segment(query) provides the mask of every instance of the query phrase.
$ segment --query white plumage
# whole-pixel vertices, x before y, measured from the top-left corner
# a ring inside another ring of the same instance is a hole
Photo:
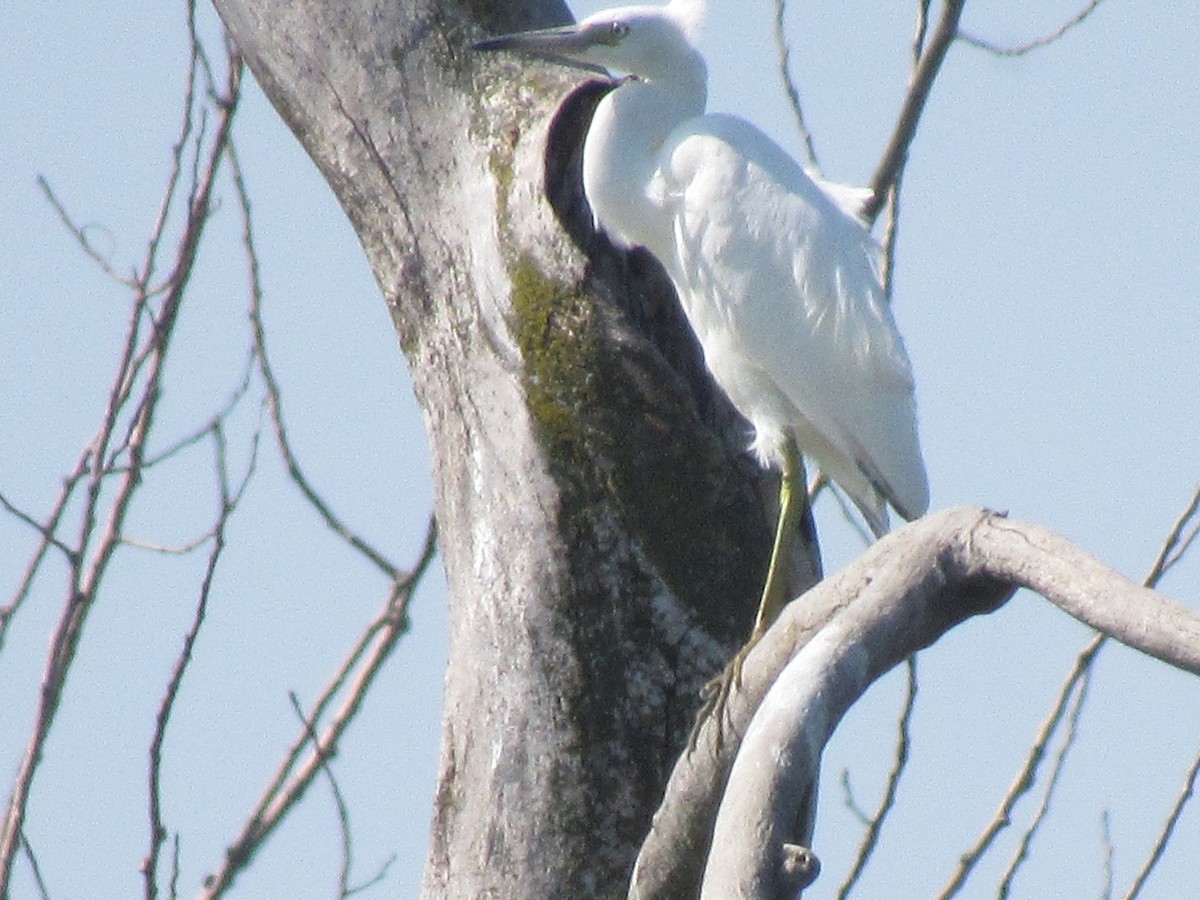
[[[786,466],[788,440],[849,494],[877,534],[887,529],[887,503],[908,519],[926,512],[929,487],[918,442],[912,369],[880,282],[879,249],[854,211],[861,192],[815,180],[756,127],[735,116],[705,114],[708,71],[694,43],[704,5],[702,0],[674,0],[665,7],[626,7],[600,12],[571,27],[509,36],[480,44],[487,49],[514,49],[594,67],[605,67],[631,76],[599,103],[584,145],[584,189],[598,223],[619,243],[647,246],[669,273],[714,378],[754,428],[753,448],[764,463]]]

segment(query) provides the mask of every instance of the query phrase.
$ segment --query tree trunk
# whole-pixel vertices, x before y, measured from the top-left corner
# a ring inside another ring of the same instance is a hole
[[[711,383],[664,274],[643,251],[620,252],[594,231],[579,182],[579,143],[606,83],[593,80],[576,90],[577,74],[515,60],[473,55],[468,45],[487,34],[562,23],[570,18],[562,3],[338,2],[327,0],[216,0],[217,7],[252,72],[327,179],[358,232],[400,336],[429,433],[442,555],[450,590],[450,641],[440,773],[424,892],[429,897],[623,896],[634,857],[693,721],[702,687],[748,633],[769,549],[772,486],[747,457],[744,427]],[[794,590],[813,580],[805,559],[795,560]]]

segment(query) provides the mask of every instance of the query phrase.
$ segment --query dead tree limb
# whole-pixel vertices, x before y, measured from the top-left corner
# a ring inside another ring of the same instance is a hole
[[[638,861],[630,896],[639,898],[726,897],[778,897],[795,895],[795,848],[809,846],[821,749],[843,715],[873,681],[968,617],[998,609],[1018,587],[1029,587],[1074,617],[1127,645],[1187,671],[1200,675],[1200,615],[1118,574],[1053,532],[978,508],[962,507],[935,513],[884,538],[855,562],[793,602],[745,661],[741,686],[725,707],[725,719],[712,718],[701,726],[694,751],[680,759]]]

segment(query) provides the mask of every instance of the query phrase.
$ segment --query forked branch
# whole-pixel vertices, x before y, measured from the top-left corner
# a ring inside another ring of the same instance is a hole
[[[822,747],[843,714],[875,679],[970,616],[995,610],[1020,586],[1032,589],[1074,617],[1139,650],[1192,673],[1200,674],[1200,615],[1123,577],[1049,530],[977,508],[964,507],[933,514],[882,539],[856,562],[812,589],[788,608],[745,660],[741,684],[728,701],[722,718],[711,717],[700,726],[693,751],[678,763],[635,870],[630,897],[775,897],[786,884],[786,847],[808,846],[813,820],[812,803]]]

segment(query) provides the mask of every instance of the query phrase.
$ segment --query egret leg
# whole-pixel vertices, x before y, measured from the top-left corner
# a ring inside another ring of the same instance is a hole
[[[693,749],[701,727],[710,714],[716,714],[718,722],[722,721],[726,703],[733,688],[740,685],[741,669],[746,656],[774,621],[788,601],[787,566],[791,558],[796,538],[795,520],[798,509],[804,508],[795,503],[794,492],[797,472],[801,472],[798,448],[790,434],[784,444],[780,488],[779,511],[767,576],[751,635],[746,643],[737,653],[722,674],[710,681],[704,691],[705,701],[689,741],[689,750]],[[801,477],[801,490],[806,488]]]
[[[786,568],[791,558],[795,540],[795,519],[798,505],[794,502],[795,476],[799,468],[799,452],[793,438],[789,434],[784,445],[780,487],[778,520],[766,580],[749,643],[754,644],[774,621],[788,601]]]

